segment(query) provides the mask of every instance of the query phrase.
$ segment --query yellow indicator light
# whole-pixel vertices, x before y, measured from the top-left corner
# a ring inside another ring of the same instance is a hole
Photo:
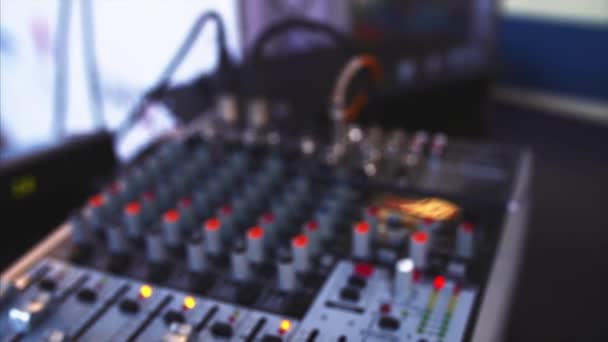
[[[195,308],[196,304],[196,300],[192,296],[188,296],[184,298],[183,303],[183,307],[188,310]]]
[[[147,285],[142,285],[139,292],[141,298],[146,299],[152,296],[153,292],[153,288],[151,286]]]
[[[21,290],[25,288],[29,283],[29,278],[25,276],[23,276],[15,280],[14,285],[18,290]]]
[[[288,320],[285,319],[280,322],[280,327],[281,331],[288,332],[291,327],[291,322]]]
[[[15,199],[21,199],[27,197],[35,192],[37,187],[37,180],[34,176],[30,175],[26,175],[16,179],[11,180],[11,190],[12,194]]]

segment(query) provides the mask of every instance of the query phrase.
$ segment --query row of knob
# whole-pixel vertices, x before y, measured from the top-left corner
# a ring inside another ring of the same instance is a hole
[[[278,230],[284,230],[294,226],[289,219],[299,214],[312,198],[309,181],[305,178],[297,177],[287,185],[284,194],[275,198],[271,205],[271,212],[261,215],[257,225],[244,232],[245,241],[229,242],[242,234],[236,229],[238,220],[252,222],[252,217],[257,216],[269,194],[275,190],[282,177],[282,164],[276,159],[269,159],[244,187],[240,195],[231,205],[221,207],[214,213],[206,212],[218,204],[226,191],[224,184],[230,185],[236,177],[234,170],[246,170],[247,161],[240,155],[234,155],[216,176],[211,176],[203,191],[192,191],[192,197],[181,198],[175,209],[166,210],[161,217],[161,224],[155,228],[149,228],[157,212],[164,206],[159,199],[158,192],[142,192],[140,200],[126,203],[123,207],[123,224],[104,224],[103,230],[109,252],[124,256],[132,251],[130,240],[144,240],[147,260],[154,264],[162,264],[168,261],[170,252],[167,248],[185,248],[188,268],[191,272],[203,272],[208,266],[208,257],[217,257],[229,254],[232,266],[233,278],[239,281],[246,281],[251,278],[251,265],[266,262],[267,250],[276,246]],[[297,287],[295,273],[307,273],[311,267],[311,257],[319,254],[321,241],[333,237],[332,227],[349,207],[346,203],[354,197],[353,192],[343,186],[337,186],[323,202],[314,217],[318,220],[308,222],[304,226],[302,235],[299,230],[282,232],[294,237],[290,243],[290,250],[278,256],[277,269],[278,288],[289,291]],[[86,218],[90,218],[94,224],[104,222],[102,218],[112,211],[118,200],[104,193],[91,198],[88,208],[89,215],[85,217],[77,216],[72,220],[72,239],[77,245],[86,246],[91,237]],[[196,222],[209,214],[217,215],[204,222],[202,228],[196,228]],[[229,253],[226,249],[227,244],[233,245]],[[150,169],[160,169],[159,165]],[[139,190],[146,189],[144,184]],[[200,156],[199,160],[208,160]]]
[[[291,253],[284,252],[278,254],[276,263],[278,287],[286,292],[297,288],[296,273],[306,273],[310,271],[312,257],[319,252],[321,239],[318,221],[309,221],[303,228],[302,232],[291,239]],[[268,233],[267,228],[272,226],[274,218],[270,215],[263,215],[260,220],[260,225],[249,228],[246,234],[246,242],[237,239],[230,253],[233,279],[247,282],[252,276],[251,265],[261,264],[267,261],[267,253]],[[203,224],[202,234],[196,234],[185,243],[188,270],[195,273],[203,273],[208,267],[208,255],[217,257],[225,252],[222,241],[222,232],[225,228],[220,218],[210,218]],[[410,237],[408,262],[401,261],[396,264],[395,273],[395,281],[400,283],[399,288],[408,288],[411,282],[413,269],[423,270],[427,267],[429,250],[433,234],[433,230],[429,222],[423,222],[422,229]],[[360,221],[353,226],[351,251],[354,258],[362,260],[370,259],[372,252],[371,241],[375,227],[368,221]],[[145,238],[148,261],[161,265],[169,259],[165,246],[169,240],[158,231],[150,231]],[[458,225],[456,249],[457,254],[461,256],[470,256],[473,251],[473,225],[467,222]],[[126,238],[118,227],[110,227],[107,232],[109,250],[122,253],[128,249]],[[165,216],[165,225],[174,225],[178,212],[168,212]]]
[[[434,240],[437,235],[442,223],[434,220],[424,219],[418,224],[417,231],[411,234],[409,241],[409,254],[419,269],[426,269],[428,265],[428,255]],[[373,241],[375,236],[377,236],[377,219],[370,215],[366,215],[367,219],[359,222],[354,225],[352,231],[351,247],[352,255],[355,259],[364,260],[370,260],[373,256]],[[455,256],[462,258],[468,259],[473,256],[474,248],[474,225],[469,222],[462,222],[457,227],[454,250]]]
[[[246,282],[254,277],[252,265],[259,265],[268,262],[268,255],[266,246],[268,239],[268,235],[262,225],[263,221],[267,227],[270,219],[266,214],[261,220],[261,225],[248,228],[245,241],[238,239],[232,245],[231,249],[227,251],[222,240],[222,233],[227,228],[219,217],[209,218],[203,225],[200,234],[195,234],[184,243],[185,247],[187,268],[192,273],[202,273],[210,268],[209,259],[229,254],[232,272],[232,278],[237,281]],[[291,291],[297,289],[297,282],[296,273],[306,274],[311,270],[312,260],[311,250],[319,250],[319,246],[310,248],[320,242],[316,237],[318,223],[310,222],[305,225],[305,230],[308,234],[298,234],[291,239],[289,251],[282,250],[278,253],[276,262],[278,288],[284,291]],[[159,230],[151,230],[146,233],[144,238],[147,260],[152,264],[162,265],[168,263],[170,253],[167,249],[173,238],[172,233],[166,234]],[[110,252],[117,255],[123,255],[129,252],[131,245],[125,231],[118,226],[109,226],[106,230],[106,242]],[[165,226],[176,225],[177,212],[169,212],[165,217]],[[72,221],[72,236],[82,234],[82,222]],[[173,232],[174,228],[164,231]]]

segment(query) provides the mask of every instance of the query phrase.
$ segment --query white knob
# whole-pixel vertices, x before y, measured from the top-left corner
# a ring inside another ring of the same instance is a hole
[[[405,259],[398,260],[395,265],[394,275],[393,290],[394,295],[397,300],[401,300],[405,299],[410,292],[412,285],[415,266],[413,260],[409,258],[403,258]]]

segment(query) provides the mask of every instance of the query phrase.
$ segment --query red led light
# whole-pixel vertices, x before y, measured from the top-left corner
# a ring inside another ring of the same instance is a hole
[[[167,223],[174,223],[178,221],[179,219],[179,211],[175,210],[176,209],[172,209],[165,212],[165,214],[163,216],[164,221]]]
[[[103,206],[105,202],[105,198],[102,194],[98,194],[94,196],[92,196],[89,200],[89,205],[92,207],[97,208]]]
[[[464,233],[469,233],[473,232],[474,228],[474,227],[473,223],[469,222],[463,222],[460,226]]]
[[[221,221],[217,218],[211,218],[207,220],[204,225],[206,230],[211,231],[215,231],[219,229],[221,225]]]
[[[380,305],[380,312],[384,314],[387,314],[391,312],[391,305],[387,303],[384,303]]]
[[[227,216],[232,214],[232,207],[228,205],[224,205],[226,206],[222,206],[219,211],[220,215]]]
[[[438,291],[442,289],[445,285],[445,278],[441,276],[436,276],[434,279],[433,283],[434,289]]]
[[[370,226],[367,222],[363,221],[361,221],[355,225],[355,232],[361,234],[365,234],[369,233],[370,227]]]
[[[266,212],[268,213],[263,214],[261,218],[261,222],[264,224],[270,224],[274,222],[274,215],[270,212]]]
[[[423,243],[427,242],[428,238],[428,236],[426,232],[420,231],[412,235],[412,240],[416,243],[422,244]]]
[[[192,207],[192,198],[190,197],[185,197],[180,200],[180,206],[185,208],[189,208]]]
[[[144,193],[143,196],[142,195],[144,201],[152,201],[156,199],[156,196],[154,192],[152,191],[148,191]]]
[[[422,277],[422,273],[421,270],[415,268],[412,274],[412,279],[414,282],[418,282]]]
[[[374,216],[378,216],[379,211],[378,207],[372,206],[373,207],[369,207],[368,210],[367,209],[369,215]]]
[[[122,184],[119,182],[114,182],[109,186],[108,190],[113,193],[116,194],[120,192],[122,188]]]
[[[309,221],[306,225],[306,229],[309,231],[314,231],[318,230],[319,226],[318,222],[316,221]]]
[[[299,248],[303,248],[307,246],[308,242],[308,238],[307,236],[303,234],[299,234],[292,239],[292,243],[294,247]]]
[[[138,214],[141,210],[141,205],[139,204],[140,203],[135,201],[127,204],[125,208],[125,213],[129,215],[134,215]]]
[[[251,227],[248,231],[248,236],[250,239],[254,239],[256,240],[262,238],[264,234],[264,232],[263,228],[258,226],[253,226],[255,227]]]
[[[361,262],[354,265],[354,273],[361,277],[366,278],[367,278],[373,274],[374,270],[374,266],[368,263]]]

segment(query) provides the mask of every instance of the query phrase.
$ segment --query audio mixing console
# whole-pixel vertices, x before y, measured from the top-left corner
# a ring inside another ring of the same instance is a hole
[[[0,341],[356,341],[497,341],[499,337],[516,271],[526,212],[526,193],[530,161],[529,155],[513,148],[448,139],[445,135],[351,127],[340,143],[324,143],[322,138],[269,133],[262,139],[227,131],[222,136],[196,126],[159,144],[117,173],[58,229],[3,274],[0,292]]]

